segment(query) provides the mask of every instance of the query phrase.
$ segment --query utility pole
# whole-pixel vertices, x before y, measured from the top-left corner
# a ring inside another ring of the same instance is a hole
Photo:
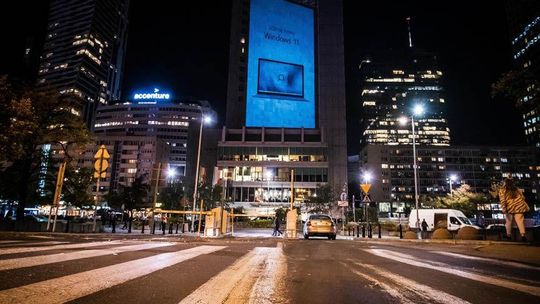
[[[55,209],[55,213],[53,225],[52,230],[54,233],[56,224],[59,205],[60,198],[62,191],[63,184],[66,165],[65,161],[60,165],[58,173],[55,190],[55,194],[54,195],[53,200],[49,214],[47,226],[47,231],[49,230],[50,222],[51,222],[52,210],[53,206]]]

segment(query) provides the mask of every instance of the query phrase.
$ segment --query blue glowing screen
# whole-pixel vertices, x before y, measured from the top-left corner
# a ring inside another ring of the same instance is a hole
[[[246,97],[246,126],[260,127],[315,128],[315,74],[314,51],[314,14],[313,9],[283,0],[251,0],[250,5],[250,23],[247,88]]]

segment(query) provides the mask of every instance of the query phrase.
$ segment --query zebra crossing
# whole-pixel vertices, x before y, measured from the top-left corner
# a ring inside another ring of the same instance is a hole
[[[440,250],[420,250],[368,245],[357,246],[347,242],[291,242],[271,241],[242,244],[219,241],[188,243],[161,241],[115,240],[111,241],[67,242],[44,241],[38,242],[0,241],[0,303],[88,303],[103,302],[116,293],[137,288],[145,290],[144,296],[136,302],[145,303],[304,303],[296,294],[314,292],[305,286],[297,282],[311,282],[312,286],[325,282],[314,290],[332,294],[344,283],[355,289],[347,294],[348,302],[383,303],[488,303],[488,298],[503,299],[509,295],[521,303],[536,303],[540,298],[540,266]],[[328,269],[316,259],[327,250],[332,253]],[[296,269],[298,261],[310,261],[304,270]],[[151,290],[164,281],[171,285],[155,291]],[[312,297],[312,303],[329,302],[324,298]],[[467,293],[468,289],[482,290],[482,295]],[[117,297],[109,303],[131,303]],[[335,245],[349,246],[347,250],[336,251]],[[338,277],[343,281],[324,280],[325,276]],[[334,276],[335,269],[342,272]],[[367,294],[372,294],[371,298],[363,298]],[[337,297],[335,303],[344,299]]]
[[[9,303],[63,303],[76,300],[124,283],[157,273],[161,270],[181,263],[225,250],[228,246],[214,245],[200,245],[192,247],[171,242],[152,242],[109,241],[99,242],[67,244],[45,243],[35,248],[37,255],[28,247],[18,247],[0,248],[0,277],[4,271],[23,270],[27,267],[34,267],[34,270],[45,267],[51,267],[83,259],[96,258],[126,253],[154,251],[148,256],[125,261],[118,259],[119,262],[106,266],[38,281],[27,284],[5,289],[0,286],[0,304]],[[178,299],[182,303],[217,303],[215,299],[220,299],[218,303],[272,303],[269,297],[272,293],[272,282],[277,278],[283,261],[280,247],[255,247],[249,250],[232,265],[230,265],[191,293],[184,299]],[[25,252],[30,256],[19,256]]]

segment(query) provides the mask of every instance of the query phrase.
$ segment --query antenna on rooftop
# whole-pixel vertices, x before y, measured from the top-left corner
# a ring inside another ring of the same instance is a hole
[[[408,27],[409,44],[409,47],[413,48],[411,47],[413,46],[412,41],[411,27],[410,25],[411,17],[407,17],[406,19]]]

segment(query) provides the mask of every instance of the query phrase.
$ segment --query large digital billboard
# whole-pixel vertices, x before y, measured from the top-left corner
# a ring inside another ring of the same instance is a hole
[[[314,51],[314,11],[310,8],[284,0],[251,0],[250,7],[250,18],[247,89],[246,96],[246,126],[258,127],[315,128],[315,74]]]

